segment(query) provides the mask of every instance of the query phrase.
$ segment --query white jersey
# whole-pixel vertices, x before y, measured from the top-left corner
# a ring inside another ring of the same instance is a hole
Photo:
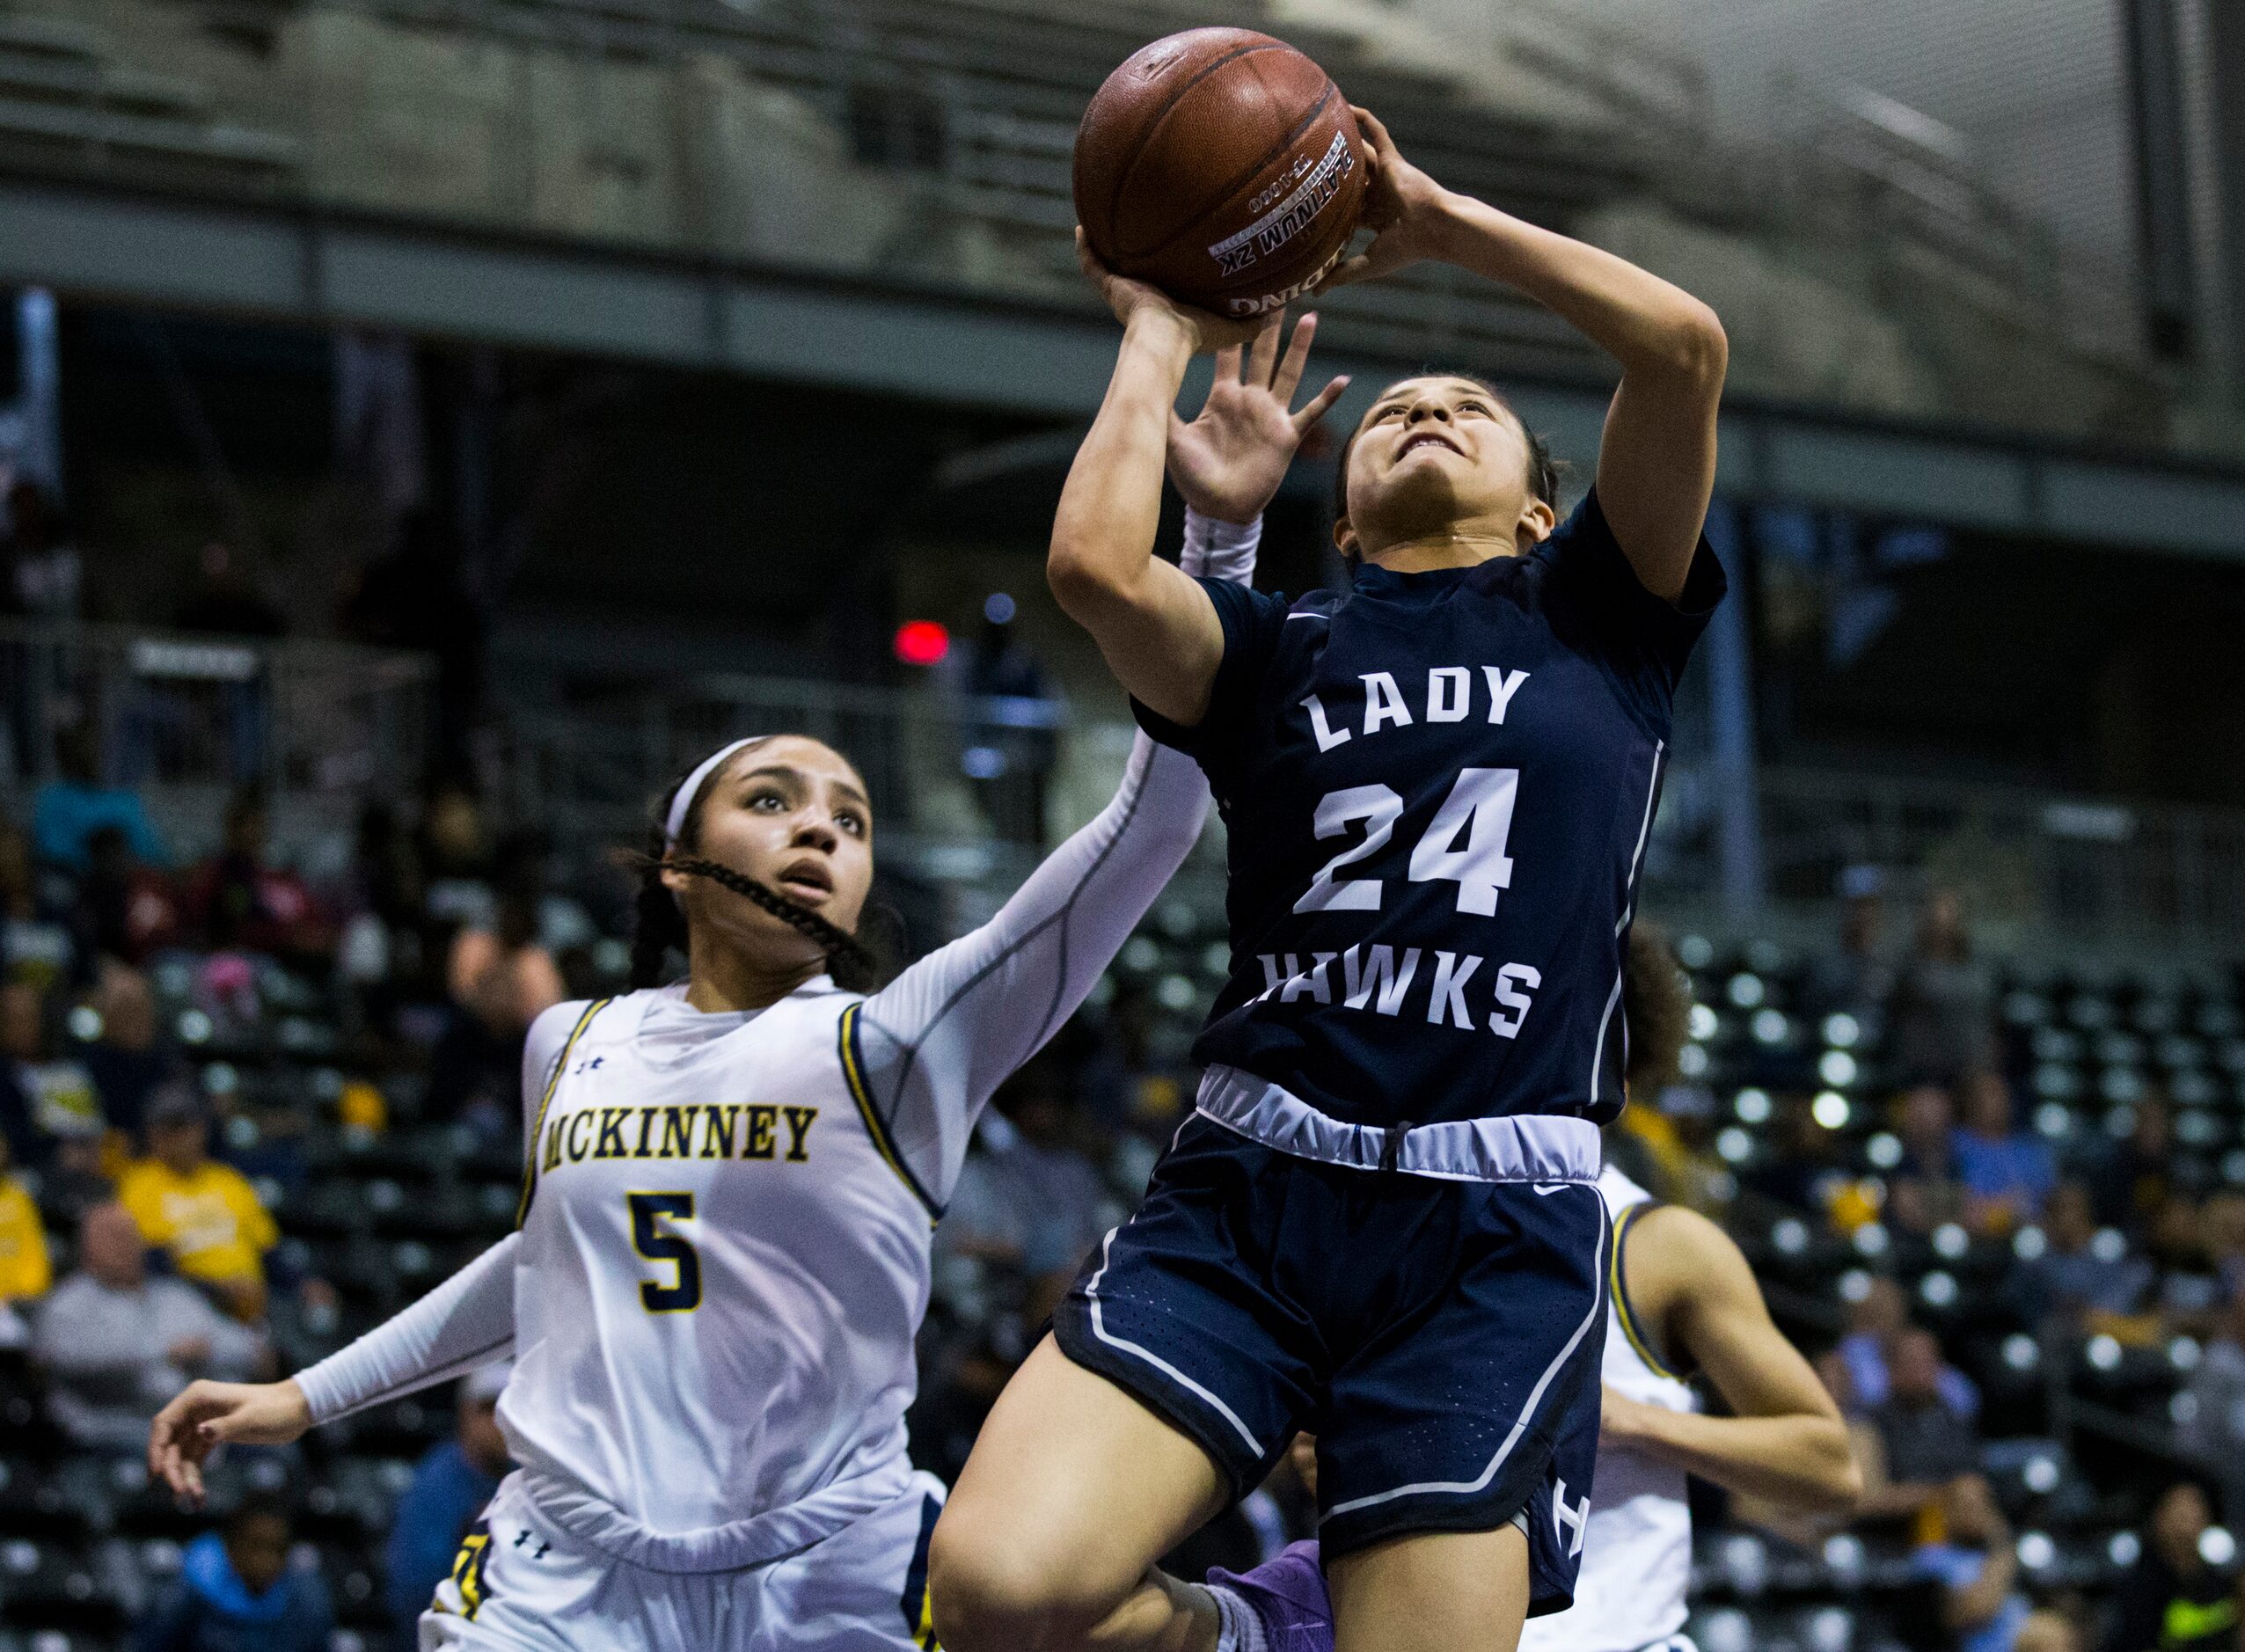
[[[1686,1619],[1692,1533],[1684,1469],[1642,1452],[1601,1444],[1597,1453],[1592,1500],[1572,1608],[1527,1621],[1519,1641],[1520,1652],[1638,1652],[1678,1634]],[[1656,1328],[1640,1326],[1630,1311],[1625,1283],[1627,1247],[1633,1222],[1652,1204],[1651,1195],[1610,1163],[1598,1177],[1613,1226],[1609,1268],[1609,1318],[1601,1380],[1627,1397],[1676,1411],[1697,1410],[1697,1398],[1689,1385],[1664,1363]]]
[[[996,1087],[1072,1013],[1199,837],[1210,794],[1196,763],[1139,736],[1115,800],[1040,867],[989,924],[922,960],[870,998],[841,990],[823,976],[759,1012],[700,1014],[676,987],[550,1010],[532,1028],[523,1069],[529,1161],[521,1230],[403,1314],[299,1377],[315,1421],[326,1421],[512,1352],[516,1363],[497,1415],[540,1517],[610,1555],[662,1573],[729,1571],[795,1552],[893,1502],[909,1485],[903,1415],[916,1389],[914,1338],[929,1299],[932,1229],[959,1174],[976,1115]],[[1216,547],[1251,567],[1252,536]]]

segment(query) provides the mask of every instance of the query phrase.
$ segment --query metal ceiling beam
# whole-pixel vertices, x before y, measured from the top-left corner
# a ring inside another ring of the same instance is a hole
[[[0,179],[0,281],[48,286],[70,297],[252,317],[311,327],[362,326],[533,348],[590,354],[1059,417],[1086,418],[1099,403],[1112,361],[1112,329],[1091,311],[955,294],[845,275],[762,269],[493,234],[472,228],[319,212],[285,203],[251,207]],[[2245,559],[2245,471],[2153,458],[2080,453],[1991,432],[1887,428],[1838,413],[1742,405],[1725,409],[1720,486],[1733,496],[1842,508],[1933,523]],[[1580,466],[1594,458],[1605,394],[1595,386],[1523,384],[1516,398],[1525,418]],[[1357,375],[1343,417],[1416,361],[1329,356],[1328,369]]]

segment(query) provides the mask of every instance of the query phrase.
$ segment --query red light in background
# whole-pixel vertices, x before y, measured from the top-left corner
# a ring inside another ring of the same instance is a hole
[[[910,620],[900,625],[894,635],[893,649],[896,658],[903,663],[918,666],[931,666],[945,659],[950,646],[950,638],[947,627],[939,622],[929,620]]]

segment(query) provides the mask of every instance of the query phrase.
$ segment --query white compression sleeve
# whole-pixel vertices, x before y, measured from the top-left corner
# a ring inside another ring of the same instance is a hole
[[[1241,584],[1251,582],[1261,530],[1261,515],[1246,524],[1235,524],[1204,516],[1188,506],[1185,517],[1185,538],[1181,567],[1188,574],[1226,580]]]
[[[325,1422],[474,1370],[508,1355],[513,1346],[515,1272],[522,1237],[518,1232],[507,1236],[425,1297],[368,1334],[296,1376],[315,1423]]]
[[[1121,786],[1108,808],[1049,856],[989,923],[918,962],[865,1005],[857,1020],[859,1055],[873,1106],[925,1199],[940,1207],[956,1177],[974,1118],[997,1085],[1038,1049],[1077,1008],[1197,842],[1210,798],[1196,763],[1137,734]],[[1212,522],[1188,511],[1182,570],[1247,582],[1252,576],[1261,521],[1242,526]]]
[[[315,1422],[325,1422],[467,1372],[511,1354],[514,1333],[515,1267],[521,1244],[520,1231],[509,1234],[421,1299],[329,1357],[296,1374]],[[587,1005],[581,1001],[553,1005],[536,1018],[526,1039],[522,1071],[522,1100],[526,1156],[534,1151],[539,1105],[553,1068]]]

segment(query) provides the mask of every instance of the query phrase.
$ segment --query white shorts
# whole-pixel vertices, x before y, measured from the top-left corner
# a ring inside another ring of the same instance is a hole
[[[779,1561],[737,1571],[690,1574],[658,1573],[620,1561],[570,1538],[540,1517],[510,1476],[468,1534],[452,1570],[418,1622],[421,1652],[935,1652],[926,1590],[928,1542],[946,1493],[940,1480],[917,1473],[905,1493],[828,1539]]]

